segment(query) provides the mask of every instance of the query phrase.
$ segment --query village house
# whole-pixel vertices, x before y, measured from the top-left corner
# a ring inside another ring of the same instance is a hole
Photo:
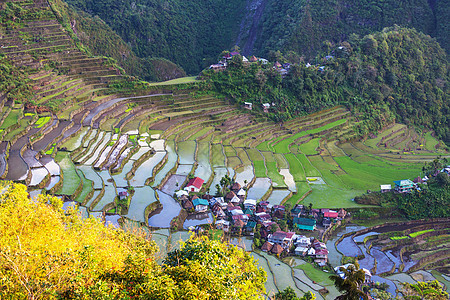
[[[128,196],[128,192],[126,191],[122,191],[120,192],[119,193],[119,200],[126,200]]]
[[[275,244],[280,244],[282,247],[288,251],[292,244],[294,239],[296,238],[296,236],[294,232],[290,232],[276,231],[276,232],[268,236],[268,241]]]
[[[403,180],[394,181],[395,185],[395,191],[399,193],[405,193],[409,192],[413,189],[415,185],[411,180],[407,179]]]
[[[334,211],[327,211],[329,212],[324,212],[324,217],[327,218],[338,218],[338,213]]]
[[[285,211],[285,207],[282,205],[274,205],[272,209],[273,213],[273,216],[280,219],[284,218]]]
[[[236,194],[237,196],[241,201],[241,202],[245,200],[246,196],[246,192],[245,190],[241,188]]]
[[[190,179],[185,188],[183,189],[189,192],[200,192],[200,188],[201,189],[204,182],[204,180],[198,177],[193,177],[195,178]]]
[[[380,185],[381,194],[382,193],[383,193],[391,191],[391,189],[392,189],[390,184],[386,184],[384,185]]]
[[[231,185],[231,190],[235,193],[236,193],[241,189],[241,185],[237,182],[234,182],[232,186]]]
[[[252,110],[252,107],[253,103],[249,102],[244,102],[244,108],[249,109],[247,110]]]
[[[251,56],[250,61],[250,62],[254,63],[252,62],[256,62],[259,60],[254,56],[255,55]]]
[[[339,209],[338,213],[338,217],[344,219],[347,214],[347,212],[342,208],[340,209]]]
[[[192,202],[196,212],[205,212],[207,211],[209,206],[209,202],[205,199],[195,198]]]
[[[303,205],[298,205],[300,204],[296,205],[292,210],[291,208],[291,217],[301,217],[301,216],[303,212]]]
[[[244,206],[244,208],[254,210],[256,209],[256,200],[252,199],[248,199],[246,200],[245,200],[243,204]]]
[[[230,222],[225,220],[219,220],[217,221],[216,222],[216,229],[223,230],[224,232],[228,232],[229,230]]]
[[[265,252],[270,252],[273,246],[273,243],[269,243],[271,242],[266,241],[261,248],[262,251]]]
[[[283,253],[284,249],[281,245],[277,244],[274,244],[271,250],[271,254],[272,253],[276,255],[281,255]]]
[[[308,230],[312,231],[315,229],[316,225],[316,219],[302,218],[295,217],[293,220],[294,226],[301,230]]]
[[[220,64],[222,63],[217,63],[219,64],[214,64],[210,65],[209,69],[216,71],[214,72],[222,71],[226,69],[227,65],[226,63]]]
[[[300,246],[297,246],[294,251],[294,253],[295,255],[304,256],[307,254],[309,248]]]
[[[231,191],[227,193],[224,198],[226,202],[232,202],[230,201],[234,198],[238,198],[234,192],[232,191]]]
[[[264,103],[263,105],[262,103],[263,111],[264,113],[268,113],[270,108],[270,103]]]

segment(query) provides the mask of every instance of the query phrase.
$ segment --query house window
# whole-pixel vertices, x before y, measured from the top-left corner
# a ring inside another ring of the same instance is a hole
[[[194,188],[191,188],[191,192],[194,192]]]

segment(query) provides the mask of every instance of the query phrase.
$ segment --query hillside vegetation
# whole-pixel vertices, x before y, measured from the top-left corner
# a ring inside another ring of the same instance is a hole
[[[448,143],[450,139],[448,121],[450,112],[447,87],[448,79],[447,58],[445,52],[435,40],[413,29],[392,27],[367,36],[341,43],[339,47],[331,47],[323,52],[316,65],[307,66],[303,63],[291,65],[289,72],[284,79],[271,65],[263,65],[256,63],[246,65],[236,56],[226,71],[218,72],[207,71],[203,73],[205,78],[210,78],[205,88],[211,88],[242,104],[246,101],[253,102],[259,108],[262,103],[273,103],[271,118],[277,121],[284,121],[294,116],[308,114],[323,108],[341,104],[348,106],[360,118],[356,128],[362,136],[380,129],[396,120],[408,124],[413,124],[422,128],[431,128]],[[273,59],[282,62],[295,62],[297,58],[290,53],[284,56],[278,52],[273,54]]]
[[[128,0],[124,1],[107,0],[103,1],[79,0],[69,0],[68,3],[92,15],[97,15],[102,19],[129,44],[134,52],[141,58],[152,57],[163,57],[180,65],[190,74],[195,74],[215,60],[217,55],[223,48],[232,46],[236,36],[242,12],[245,2],[236,0],[228,1],[221,0],[217,1],[173,1],[167,2],[148,0],[137,2]]]
[[[57,197],[39,196],[35,202],[30,201],[24,185],[2,182],[0,201],[0,271],[0,298],[5,299],[129,299],[135,298],[156,299],[261,299],[264,292],[265,272],[256,266],[254,260],[250,255],[234,246],[206,239],[191,239],[178,250],[169,253],[161,267],[156,262],[158,250],[154,242],[143,232],[128,233],[124,231],[106,227],[96,218],[81,219],[75,210],[69,209],[65,214],[61,208],[62,202]]]
[[[267,54],[270,50],[295,51],[309,58],[315,57],[316,53],[328,42],[337,43],[348,39],[353,34],[363,36],[381,30],[385,27],[396,25],[412,28],[435,37],[445,50],[450,51],[448,40],[448,10],[449,0],[433,1],[422,0],[404,1],[396,1],[392,0],[380,1],[358,0],[328,0],[312,1],[290,0],[281,2],[270,0],[267,5],[259,38],[256,43],[255,47],[260,55]]]
[[[93,17],[82,11],[77,10],[60,0],[51,0],[52,8],[61,22],[73,32],[73,38],[82,43],[87,51],[96,56],[105,56],[113,58],[122,66],[128,75],[138,76],[143,79],[149,81],[163,81],[185,76],[186,74],[183,69],[165,58],[159,58],[155,57],[149,58],[145,57],[143,58],[137,57],[129,45],[101,19],[97,16]]]

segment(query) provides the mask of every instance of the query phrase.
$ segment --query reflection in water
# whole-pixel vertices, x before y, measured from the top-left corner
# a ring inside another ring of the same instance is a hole
[[[205,213],[190,215],[186,220],[183,225],[184,230],[185,229],[187,229],[191,226],[195,226],[205,224],[212,224],[213,220],[212,214],[209,212],[205,212]]]
[[[157,190],[157,195],[158,193],[160,203],[163,205],[162,209],[158,210],[150,217],[148,221],[148,225],[153,227],[168,228],[170,227],[170,222],[178,215],[181,210],[181,207],[179,203],[175,201],[172,197],[166,194],[161,191]]]

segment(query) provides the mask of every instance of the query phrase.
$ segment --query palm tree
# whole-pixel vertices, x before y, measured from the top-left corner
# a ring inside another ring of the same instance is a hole
[[[344,274],[343,278],[336,274],[329,276],[330,279],[333,280],[336,287],[340,292],[344,293],[343,295],[339,296],[335,299],[344,300],[357,300],[361,299],[368,300],[368,296],[364,292],[360,290],[362,284],[365,280],[365,274],[363,270],[358,268],[359,266],[356,262],[355,265],[349,265],[346,269],[341,266],[341,270]]]

